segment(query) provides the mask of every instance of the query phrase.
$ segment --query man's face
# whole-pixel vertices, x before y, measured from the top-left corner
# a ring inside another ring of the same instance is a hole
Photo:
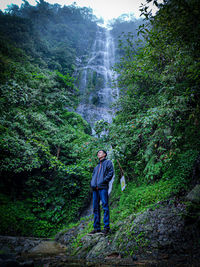
[[[106,155],[103,151],[98,151],[97,158],[98,156],[99,160],[103,159]]]

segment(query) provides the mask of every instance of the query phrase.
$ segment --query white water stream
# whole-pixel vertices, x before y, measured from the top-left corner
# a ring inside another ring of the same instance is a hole
[[[115,50],[114,41],[109,30],[99,27],[99,28],[96,34],[96,38],[92,48],[92,50],[87,61],[84,65],[79,67],[78,71],[82,74],[80,76],[79,87],[80,93],[82,96],[80,103],[77,109],[77,112],[82,115],[84,119],[88,121],[93,128],[95,122],[102,119],[110,123],[112,119],[114,113],[114,109],[110,106],[118,95],[118,88],[113,86],[112,80],[116,78],[116,74],[112,69],[115,63]]]
[[[118,97],[119,93],[118,89],[113,83],[116,79],[116,74],[112,68],[115,63],[115,48],[114,41],[109,30],[104,28],[99,28],[96,34],[96,38],[94,43],[90,54],[85,64],[81,64],[78,69],[79,74],[80,72],[79,85],[78,85],[80,92],[81,96],[81,100],[79,105],[77,111],[84,119],[88,121],[93,128],[96,121],[103,120],[111,123],[115,112],[111,105]],[[92,201],[89,206],[82,215],[83,217],[92,214]],[[109,195],[112,189],[112,186],[114,179],[114,175],[110,182],[109,187]],[[111,151],[108,151],[108,158],[110,158]],[[94,129],[93,132],[95,134]]]

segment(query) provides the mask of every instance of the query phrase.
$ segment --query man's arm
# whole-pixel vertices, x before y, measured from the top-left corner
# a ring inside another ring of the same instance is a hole
[[[96,166],[93,170],[92,178],[90,182],[90,187],[93,188],[95,187],[95,172]]]
[[[114,174],[114,170],[112,162],[109,160],[109,161],[106,168],[107,168],[108,171],[106,177],[105,176],[104,181],[109,182],[110,182],[110,181],[112,178]]]

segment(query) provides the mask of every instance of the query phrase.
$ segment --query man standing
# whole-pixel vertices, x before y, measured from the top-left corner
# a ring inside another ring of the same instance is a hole
[[[94,169],[91,182],[91,186],[93,190],[93,202],[94,224],[94,230],[90,233],[88,234],[92,235],[98,233],[106,234],[108,233],[110,229],[109,220],[109,212],[108,195],[108,191],[109,183],[113,176],[114,172],[113,165],[111,161],[106,159],[107,154],[104,150],[100,150],[96,153],[99,159],[99,163]],[[104,224],[104,230],[101,231],[100,222],[101,217],[100,214],[100,199],[102,203],[102,207],[104,211],[104,218],[103,220]]]

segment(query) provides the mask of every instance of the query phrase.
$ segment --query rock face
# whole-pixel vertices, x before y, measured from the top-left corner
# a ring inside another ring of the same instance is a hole
[[[151,258],[154,259],[163,254],[167,257],[170,255],[188,255],[192,254],[191,248],[194,248],[194,240],[198,241],[199,233],[198,225],[187,223],[187,207],[185,204],[177,202],[174,198],[170,200],[161,202],[156,204],[153,209],[149,209],[138,214],[133,214],[124,221],[118,222],[113,228],[110,234],[106,236],[98,234],[91,236],[87,234],[83,235],[84,227],[78,226],[64,233],[58,234],[56,238],[57,241],[63,243],[67,248],[67,255],[73,255],[79,258],[92,259],[99,259],[118,258],[135,257],[141,259]]]
[[[60,244],[54,241],[44,241],[42,242],[41,242],[36,246],[29,250],[28,253],[30,255],[56,255],[62,252],[65,252],[65,247],[60,245]]]
[[[41,243],[42,239],[38,238],[32,238],[20,237],[4,236],[0,236],[0,250],[3,252],[8,253],[12,253],[14,254],[19,252],[20,253],[25,253],[34,247]],[[47,240],[49,239],[45,239],[43,240]]]
[[[195,203],[200,204],[200,184],[196,185],[192,190],[193,191],[190,191],[186,197],[186,199],[190,201]]]
[[[24,237],[18,237],[0,236],[0,267],[4,267],[11,266],[15,267],[20,266],[30,266],[34,267],[36,263],[43,264],[43,259],[48,258],[52,259],[56,256],[59,257],[59,255],[64,255],[66,248],[62,245],[50,239],[33,238],[29,237],[30,238]]]
[[[153,207],[142,212],[130,215],[123,221],[119,221],[114,224],[109,234],[105,236],[101,234],[88,235],[88,224],[93,220],[92,216],[80,222],[80,224],[70,229],[61,231],[56,235],[55,240],[34,238],[12,237],[6,237],[0,236],[0,266],[38,266],[42,265],[51,266],[111,266],[106,263],[113,263],[113,266],[119,266],[123,265],[130,266],[136,265],[149,266],[199,266],[200,258],[200,207],[199,194],[200,186],[196,185],[181,201],[175,198],[156,203]]]

